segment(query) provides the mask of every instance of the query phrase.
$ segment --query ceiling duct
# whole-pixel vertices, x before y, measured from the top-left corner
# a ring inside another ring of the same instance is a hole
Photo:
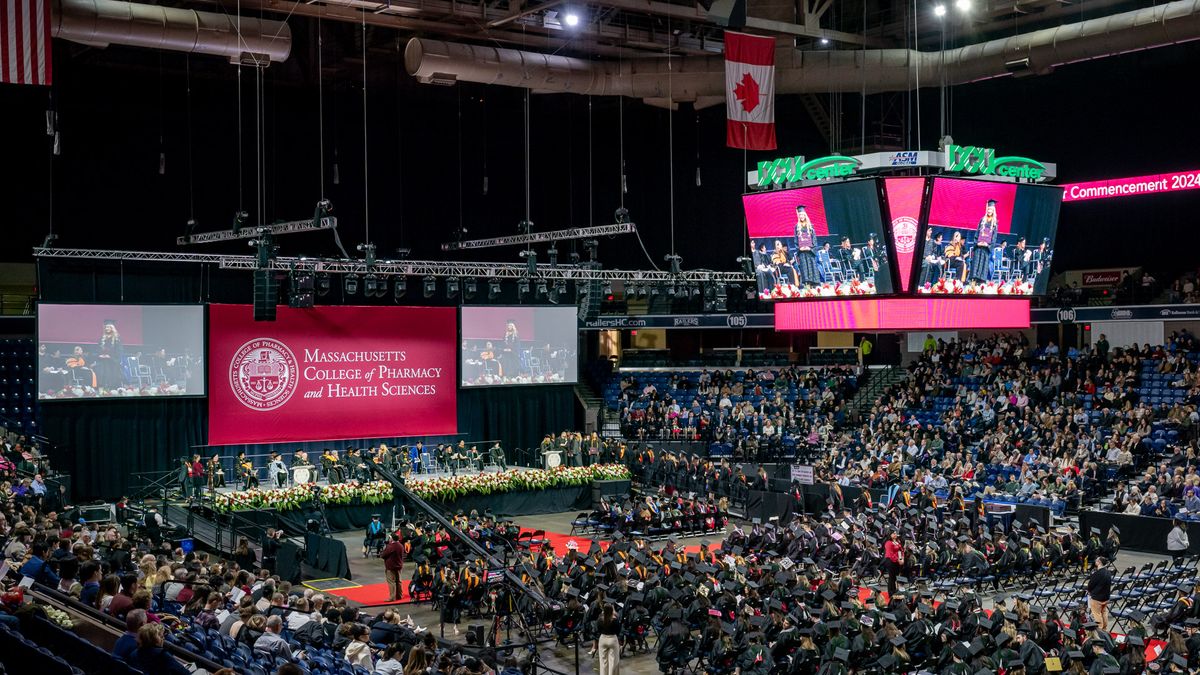
[[[941,82],[941,68],[945,68],[947,83],[960,84],[1015,74],[1046,74],[1057,66],[1200,39],[1200,0],[1178,0],[1170,3],[938,52],[898,49],[802,51],[783,47],[776,52],[776,89],[777,93],[866,92],[904,91],[913,88],[916,81],[933,86]],[[623,96],[648,99],[672,98],[676,101],[691,101],[701,97],[724,96],[725,67],[722,56],[701,57],[683,56],[669,61],[660,57],[620,61],[596,61],[516,50],[414,38],[405,49],[406,70],[420,81],[453,78],[461,81],[529,88],[541,92]]]
[[[237,17],[225,14],[111,0],[59,0],[54,5],[52,24],[53,37],[97,47],[106,47],[111,44],[219,56],[250,65],[265,65],[286,60],[291,49],[291,32],[286,23],[245,16],[240,19],[240,37]]]

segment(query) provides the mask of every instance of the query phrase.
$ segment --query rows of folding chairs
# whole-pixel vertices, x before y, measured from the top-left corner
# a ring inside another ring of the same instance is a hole
[[[635,520],[627,522],[622,518],[599,512],[581,512],[572,521],[570,535],[583,534],[606,537],[610,537],[619,532],[625,536],[645,539],[653,541],[668,539],[671,535],[684,537],[725,534],[726,530],[725,524],[727,516],[720,514],[697,514],[689,516],[665,517],[647,522]],[[709,524],[710,518],[714,524]]]

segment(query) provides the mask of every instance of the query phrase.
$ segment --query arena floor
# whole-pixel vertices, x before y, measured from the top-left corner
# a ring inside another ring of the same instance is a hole
[[[362,533],[347,532],[333,536],[346,543],[353,581],[363,585],[385,583],[383,563],[377,558],[364,559],[361,555]],[[577,512],[519,517],[516,521],[522,528],[541,529],[552,532],[568,533]],[[569,674],[576,672],[574,647],[545,643],[541,649],[541,656],[548,667]],[[395,606],[397,610],[412,617],[417,624],[439,632],[439,614],[426,603]],[[633,655],[627,654],[621,663],[621,669],[640,674],[658,673],[659,669],[654,654],[654,641],[651,637],[651,652]],[[1159,562],[1164,556],[1121,550],[1116,561],[1118,569]],[[594,673],[598,671],[596,658],[587,656],[585,643],[580,652],[579,674]],[[455,636],[449,626],[445,626],[445,640],[465,644],[466,627],[473,622],[464,619],[460,626],[460,635]],[[716,545],[719,537],[690,537],[681,539],[683,546],[699,544],[701,540],[708,538]],[[382,607],[364,606],[366,612],[373,614],[385,611]],[[986,598],[983,605],[991,606],[991,598]],[[519,640],[514,633],[514,641]]]

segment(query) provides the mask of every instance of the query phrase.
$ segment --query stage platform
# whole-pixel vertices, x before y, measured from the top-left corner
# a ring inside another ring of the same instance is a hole
[[[460,476],[475,476],[483,474],[493,474],[501,472],[497,467],[490,466],[483,471],[463,469],[456,472],[446,471],[412,473],[403,477],[407,485],[408,484],[429,480],[442,479]],[[238,492],[245,489],[241,482],[232,482],[214,490],[220,494],[228,494]],[[297,485],[289,476],[289,480],[284,486],[280,487],[275,486],[260,478],[258,489],[262,490],[275,489],[288,489]],[[320,476],[317,480],[305,484],[314,484],[322,488],[332,484],[325,476]],[[529,471],[535,470],[535,468],[521,466],[509,465],[506,470]],[[371,480],[380,480],[377,476]],[[204,493],[209,494],[207,488]]]

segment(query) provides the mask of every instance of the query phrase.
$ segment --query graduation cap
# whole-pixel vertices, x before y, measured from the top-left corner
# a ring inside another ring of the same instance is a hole
[[[846,609],[850,610],[854,609],[854,605],[853,604],[849,602],[844,601],[839,604],[841,609]]]
[[[1085,630],[1090,630],[1099,627],[1097,623],[1093,621],[1084,622],[1081,627]]]
[[[826,590],[821,593],[821,597],[828,601],[832,602],[837,596],[832,590]]]
[[[1003,647],[1007,642],[1011,640],[1010,636],[1006,633],[1001,632],[995,639],[997,647]]]
[[[1077,649],[1068,649],[1066,654],[1070,659],[1075,660],[1082,660],[1084,657],[1083,653]]]
[[[1188,668],[1188,659],[1181,655],[1176,654],[1172,656],[1172,664],[1176,665],[1182,668]]]
[[[1013,659],[1008,661],[1003,664],[1008,671],[1011,671],[1016,669],[1025,668],[1024,663],[1019,659]]]
[[[728,635],[735,636],[737,632],[737,627],[734,623],[726,622],[722,622],[721,627],[722,631]]]
[[[566,590],[566,594],[571,597],[576,598],[574,597],[579,597],[580,593],[579,589],[573,586],[571,586]]]
[[[1019,620],[1017,615],[1012,612],[1004,612],[1003,615],[1005,619],[1009,621],[1016,622]]]
[[[666,618],[670,620],[678,619],[682,619],[682,610],[679,608],[671,608],[666,614]]]
[[[965,661],[970,657],[971,653],[967,646],[962,643],[955,643],[951,650],[955,656]]]
[[[978,622],[979,627],[983,628],[985,630],[989,631],[993,628],[993,623],[990,619],[986,618],[981,618]]]
[[[673,588],[668,591],[668,596],[673,599],[678,600],[683,597],[684,593],[679,589]]]
[[[975,656],[983,652],[986,648],[986,646],[982,639],[976,637],[970,644],[969,651],[972,656]]]
[[[891,639],[890,642],[893,646],[898,647],[902,647],[906,644],[907,640],[902,636],[898,636]]]
[[[956,612],[960,609],[961,603],[956,599],[950,599],[945,602],[944,605],[948,610]]]
[[[764,628],[768,625],[769,621],[767,617],[759,615],[750,618],[749,621],[750,624],[760,629]]]
[[[977,673],[973,675],[996,675],[994,671],[989,669],[985,668],[975,672]]]
[[[879,658],[877,662],[880,668],[886,671],[890,671],[897,661],[895,657],[889,654],[887,654]]]
[[[645,598],[644,594],[639,592],[635,592],[628,596],[628,601],[635,604],[644,602]]]
[[[1111,531],[1117,533],[1118,535],[1120,534],[1120,530],[1118,526],[1116,525],[1110,525],[1110,529]]]
[[[1128,635],[1126,639],[1129,644],[1136,647],[1144,647],[1144,640],[1139,636],[1130,634],[1132,635]]]
[[[897,622],[897,618],[894,614],[887,612],[882,612],[881,616],[884,620],[889,621],[894,623]]]
[[[849,651],[845,649],[839,649],[834,650],[833,658],[837,660],[844,662],[848,662],[849,656]]]
[[[1099,536],[1100,534],[1100,529],[1096,527],[1092,527],[1091,526],[1090,531],[1091,534]]]
[[[821,623],[829,630],[840,630],[843,624],[839,621],[830,621]]]

